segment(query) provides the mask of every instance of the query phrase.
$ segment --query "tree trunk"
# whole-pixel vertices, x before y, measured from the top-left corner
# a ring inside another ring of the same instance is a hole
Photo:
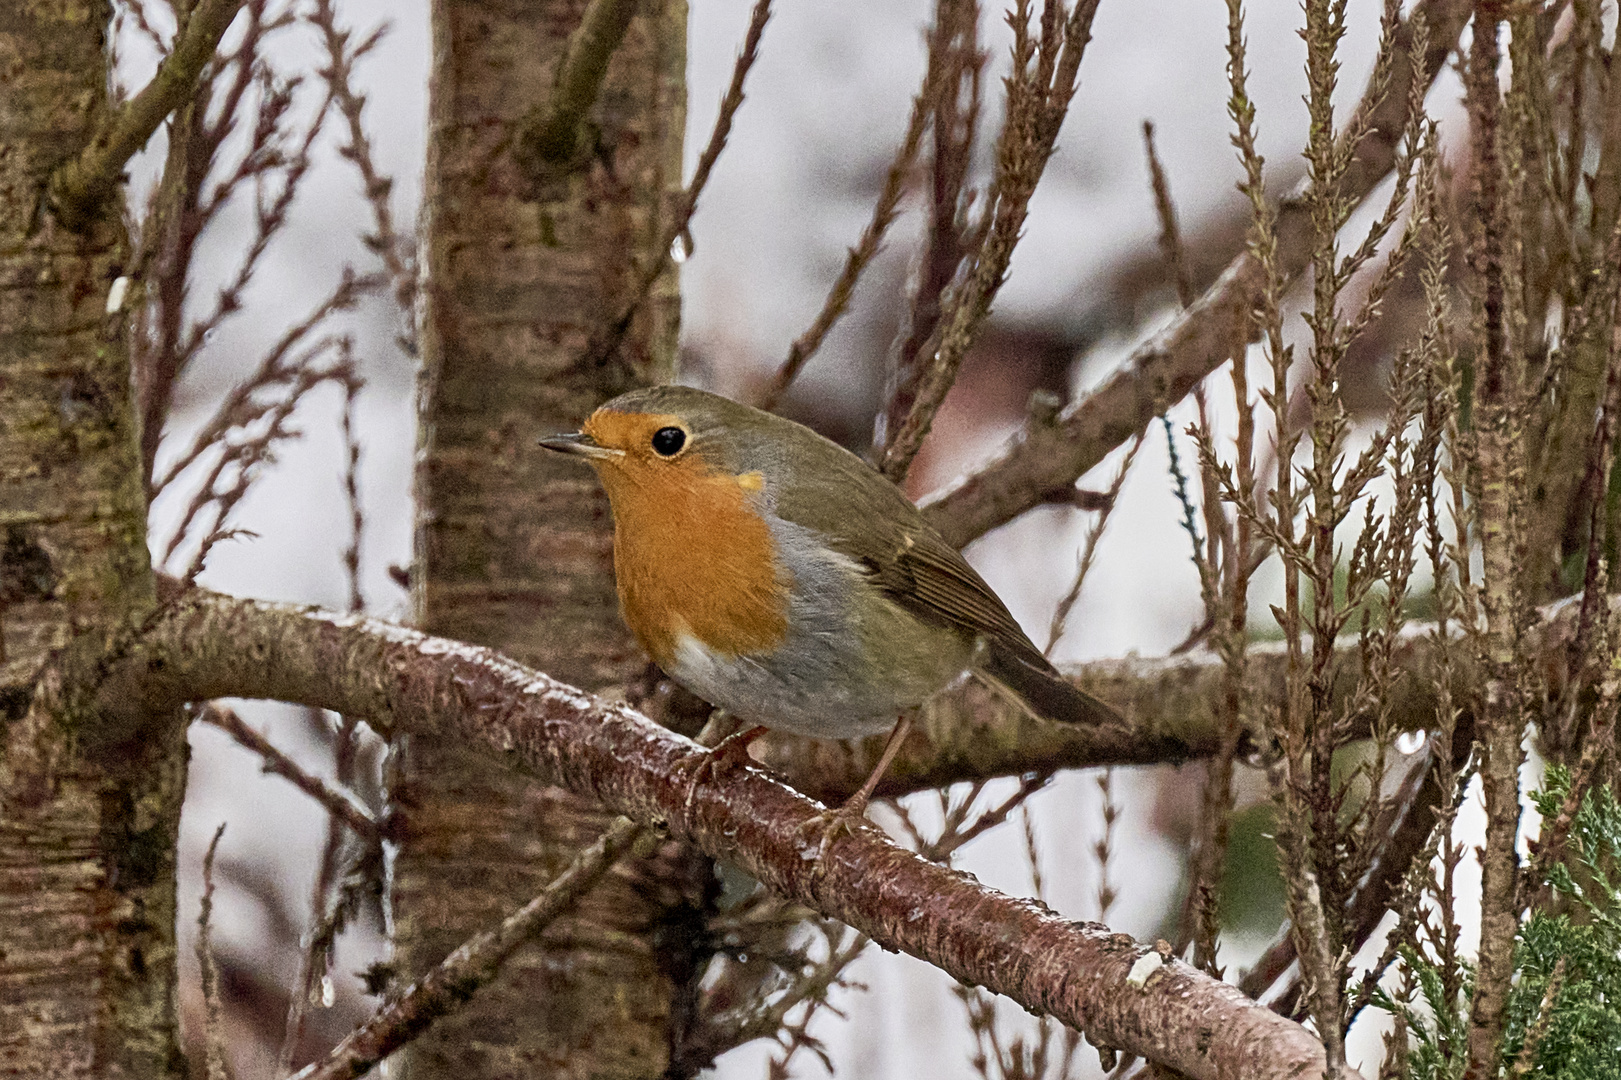
[[[593,690],[623,684],[645,664],[619,620],[612,580],[608,506],[591,473],[534,445],[541,434],[573,429],[601,400],[635,383],[667,378],[674,369],[679,309],[673,273],[661,282],[614,363],[581,363],[587,338],[624,302],[638,261],[654,258],[672,193],[679,190],[684,113],[685,5],[683,0],[646,2],[613,60],[593,117],[600,130],[601,152],[573,174],[537,182],[522,175],[509,154],[513,123],[545,97],[568,34],[580,23],[584,0],[436,0],[425,215],[426,261],[415,593],[419,625],[434,633],[493,646],[564,680]],[[410,1049],[407,1073],[414,1078],[657,1076],[664,1070],[683,968],[654,931],[681,909],[697,872],[687,857],[670,850],[613,875],[543,941],[516,955],[498,981]],[[610,820],[600,809],[561,791],[533,785],[447,745],[402,744],[391,768],[391,792],[404,831],[394,879],[397,954],[404,974],[417,973],[539,891]]]
[[[91,657],[154,603],[123,315],[105,313],[108,292],[127,257],[127,237],[116,206],[79,234],[62,227],[40,202],[53,169],[84,145],[108,108],[105,34],[111,10],[104,0],[0,1],[0,328],[0,874],[0,1074],[10,1077],[182,1077],[175,1013],[175,848],[185,769],[184,733],[178,722],[123,727],[88,712],[74,697],[74,677],[46,665]]]

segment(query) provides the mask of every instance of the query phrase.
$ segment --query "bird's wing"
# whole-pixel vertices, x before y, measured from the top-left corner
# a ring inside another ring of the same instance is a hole
[[[986,637],[1022,653],[1027,651],[1038,665],[1046,664],[1000,599],[969,564],[932,531],[908,530],[891,539],[888,551],[849,553],[867,568],[874,582],[891,600],[929,622],[951,624]]]
[[[954,627],[1004,646],[1035,667],[1052,670],[993,591],[957,551],[940,538],[905,496],[858,458],[841,451],[818,461],[819,467],[780,500],[777,510],[783,517],[816,531],[832,548],[866,570],[870,581],[895,603],[929,623]]]
[[[870,582],[895,604],[931,624],[948,626],[978,638],[984,649],[975,669],[982,679],[1015,699],[1033,714],[1057,720],[1096,724],[1120,722],[1113,708],[1066,682],[1028,638],[1007,609],[978,573],[928,525],[920,513],[900,492],[852,455],[831,455],[787,497],[778,501],[778,512],[791,521],[814,530],[829,546],[865,570]],[[845,507],[842,515],[828,508]]]
[[[1029,639],[981,577],[952,549],[931,532],[905,535],[892,559],[865,562],[878,586],[895,602],[927,621],[947,623],[974,633],[984,646],[974,669],[982,680],[1015,700],[1036,717],[1095,725],[1119,722],[1119,715],[1112,707],[1066,681]]]

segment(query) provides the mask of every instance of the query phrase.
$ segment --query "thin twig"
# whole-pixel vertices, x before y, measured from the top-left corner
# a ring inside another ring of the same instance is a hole
[[[350,31],[339,29],[334,0],[316,0],[315,10],[307,17],[321,32],[329,63],[319,71],[328,86],[330,98],[344,117],[349,139],[339,150],[359,171],[364,193],[373,215],[373,231],[361,237],[363,243],[379,257],[393,286],[393,295],[401,318],[399,343],[412,356],[416,351],[415,304],[418,280],[412,241],[398,232],[389,203],[394,180],[378,170],[362,118],[366,95],[354,91],[352,74],[355,63],[378,46],[389,26],[385,23],[376,28],[354,48],[349,48]]]
[[[1105,768],[1098,774],[1097,781],[1101,802],[1102,830],[1093,848],[1098,867],[1098,885],[1097,889],[1098,921],[1107,924],[1118,894],[1111,880],[1109,872],[1113,847],[1115,823],[1119,815],[1119,809],[1114,800],[1113,784],[1114,772],[1113,768]]]
[[[994,460],[925,503],[924,514],[948,541],[958,548],[1065,489],[1187,393],[1251,337],[1251,313],[1268,277],[1248,250],[1234,258],[1206,293],[1164,329],[1132,352],[1118,371],[1087,397],[1068,406],[1054,423],[1032,424]],[[1409,80],[1415,77],[1427,86],[1441,70],[1468,16],[1468,0],[1421,0],[1398,33],[1398,46],[1405,49],[1413,21],[1422,12],[1431,31],[1425,56],[1403,58],[1387,92],[1364,96],[1356,111],[1371,115],[1339,190],[1345,198],[1360,199],[1371,193],[1393,165],[1396,144],[1405,125]],[[1284,283],[1292,282],[1304,268],[1310,252],[1307,213],[1297,199],[1285,199],[1277,214],[1278,266]]]
[[[134,262],[133,277],[144,281],[154,303],[137,308],[141,331],[136,338],[135,382],[141,417],[142,460],[150,498],[161,490],[165,481],[153,481],[156,459],[176,383],[221,325],[244,308],[244,296],[274,238],[281,234],[293,202],[312,164],[312,150],[330,112],[331,86],[298,139],[285,129],[299,79],[278,79],[259,52],[270,32],[288,25],[289,14],[264,22],[265,0],[246,0],[247,21],[242,41],[230,58],[236,74],[215,98],[213,76],[209,73],[171,127],[170,150]],[[219,289],[210,312],[189,321],[192,263],[200,238],[245,185],[252,184],[254,231],[229,282]],[[243,102],[256,86],[259,98],[249,144],[235,166],[205,193],[203,187],[226,141],[250,117]],[[283,352],[298,339],[284,338]]]
[[[222,440],[223,436],[234,427],[240,427],[270,412],[272,407],[255,404],[254,397],[271,385],[295,383],[310,369],[311,361],[327,347],[335,347],[340,338],[326,338],[316,347],[289,361],[288,355],[336,312],[352,309],[361,297],[385,283],[380,277],[355,275],[348,268],[333,291],[302,320],[287,330],[261,361],[254,373],[231,390],[209,421],[194,436],[186,450],[178,455],[163,474],[151,485],[154,492],[162,490]]]
[[[1126,478],[1145,439],[1140,435],[1129,448],[1105,496],[1104,505],[1088,528],[1077,563],[1076,573],[1070,587],[1055,607],[1049,626],[1047,643],[1043,651],[1044,655],[1050,654],[1067,629],[1067,622],[1093,564],[1097,545],[1112,513]]]
[[[349,594],[348,609],[351,613],[358,613],[364,609],[364,599],[361,589],[361,551],[365,521],[359,489],[359,468],[361,451],[356,422],[359,391],[362,385],[357,378],[344,381],[345,399],[341,423],[341,432],[345,450],[344,495],[349,514],[350,542],[344,551],[342,557]]]
[[[223,1027],[224,1021],[219,989],[219,976],[211,941],[211,922],[215,882],[213,875],[215,856],[226,826],[222,821],[217,828],[206,851],[202,868],[203,889],[197,922],[198,928],[196,952],[201,972],[201,991],[204,999],[206,1074],[207,1080],[230,1080],[231,1074],[226,1062],[226,1042]]]
[[[302,1069],[292,1080],[349,1080],[358,1077],[456,1008],[497,975],[504,960],[562,914],[602,878],[643,833],[643,827],[626,818],[619,818],[590,846],[582,850],[546,889],[495,927],[473,937],[348,1036],[323,1059]]]
[[[736,113],[743,103],[746,78],[757,57],[759,45],[765,26],[770,17],[772,0],[756,0],[742,48],[735,63],[731,81],[722,99],[715,125],[692,178],[676,205],[669,221],[646,265],[633,283],[626,301],[613,318],[597,330],[584,350],[584,362],[592,365],[605,363],[617,347],[658,279],[667,269],[675,244],[687,245],[689,224],[708,179],[727,141]]]
[[[927,366],[927,353],[967,261],[981,246],[990,218],[971,224],[969,216],[977,192],[966,186],[978,139],[983,69],[990,55],[979,47],[980,3],[976,0],[937,0],[935,24],[928,41],[933,151],[927,174],[928,216],[924,241],[910,284],[905,313],[888,353],[884,406],[875,421],[874,445],[883,447],[913,409]]]
[[[332,992],[330,971],[338,938],[368,897],[381,901],[384,885],[384,854],[379,846],[362,847],[354,853],[341,877],[342,883],[328,904],[334,880],[339,880],[339,855],[343,847],[343,828],[336,820],[329,817],[327,835],[318,874],[312,890],[312,927],[306,935],[298,972],[291,991],[276,1074],[284,1077],[292,1071],[305,1031],[310,1006],[317,1000],[329,1005]],[[355,725],[348,724],[350,735]]]
[[[924,86],[914,98],[906,132],[888,170],[872,215],[856,245],[850,249],[840,275],[831,288],[816,319],[791,345],[787,356],[760,397],[757,407],[773,410],[804,366],[817,351],[828,333],[846,311],[857,281],[878,252],[885,235],[898,213],[898,207],[930,117],[934,95],[932,87],[938,77],[932,48],[929,69],[925,74]]]
[[[248,725],[232,710],[210,702],[200,710],[196,719],[225,732],[241,745],[260,756],[263,770],[286,779],[327,809],[334,819],[339,820],[367,845],[382,843],[382,829],[370,813],[350,796],[331,787],[305,771],[267,739]]]
[[[1157,152],[1154,125],[1150,120],[1144,120],[1142,125],[1146,156],[1150,171],[1151,187],[1160,228],[1158,242],[1174,283],[1179,303],[1184,308],[1191,306],[1195,298],[1192,281],[1168,180]]]
[[[1030,200],[1050,158],[1075,88],[1099,0],[1080,0],[1067,19],[1059,20],[1060,7],[1051,4],[1042,19],[1040,40],[1029,40],[1029,6],[1024,0],[1010,17],[1015,35],[1014,73],[1007,82],[1007,118],[998,145],[998,163],[984,212],[989,226],[966,278],[940,323],[935,344],[919,353],[929,358],[918,384],[915,400],[902,423],[887,435],[879,463],[880,471],[894,482],[903,478],[924,440],[1006,277],[1013,253],[1025,223]]]

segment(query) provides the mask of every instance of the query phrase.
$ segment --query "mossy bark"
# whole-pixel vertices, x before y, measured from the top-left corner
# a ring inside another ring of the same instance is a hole
[[[104,0],[0,1],[0,644],[0,1073],[10,1077],[179,1077],[184,1074],[175,1017],[175,844],[186,767],[181,725],[141,716],[116,723],[83,707],[71,660],[96,654],[153,605],[126,340],[120,314],[106,314],[107,295],[127,256],[127,238],[116,209],[74,232],[47,211],[42,200],[53,171],[88,142],[108,107],[105,33],[111,10]]]
[[[679,311],[673,273],[663,280],[612,363],[593,366],[579,361],[589,336],[623,303],[638,262],[653,258],[673,194],[679,190],[684,112],[685,6],[683,0],[646,2],[613,58],[592,119],[597,151],[575,172],[535,180],[509,153],[513,125],[549,92],[567,38],[582,16],[585,0],[436,0],[425,219],[426,260],[415,592],[419,625],[437,634],[493,646],[569,682],[596,690],[626,682],[645,662],[620,623],[612,582],[610,517],[591,472],[535,446],[539,435],[573,428],[606,396],[673,372]],[[685,905],[689,860],[672,851],[611,875],[564,926],[511,960],[499,981],[408,1051],[412,1078],[656,1076],[664,1072],[677,987],[656,930]],[[402,744],[391,768],[391,791],[404,831],[393,885],[401,972],[415,974],[531,897],[610,821],[602,809],[559,790],[539,787],[450,745]]]

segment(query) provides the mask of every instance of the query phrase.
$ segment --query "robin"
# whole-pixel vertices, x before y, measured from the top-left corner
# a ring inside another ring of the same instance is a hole
[[[908,731],[913,709],[969,671],[1037,717],[1096,725],[1120,719],[1107,705],[1066,683],[1028,638],[993,591],[895,486],[855,455],[798,423],[687,386],[663,386],[629,392],[606,403],[589,416],[579,433],[542,438],[540,446],[584,459],[594,467],[609,496],[615,527],[615,571],[623,617],[642,647],[676,682],[753,727],[728,739],[712,756],[735,755],[768,727],[820,738],[845,739],[892,731],[881,760],[863,788],[839,813],[858,817]]]

